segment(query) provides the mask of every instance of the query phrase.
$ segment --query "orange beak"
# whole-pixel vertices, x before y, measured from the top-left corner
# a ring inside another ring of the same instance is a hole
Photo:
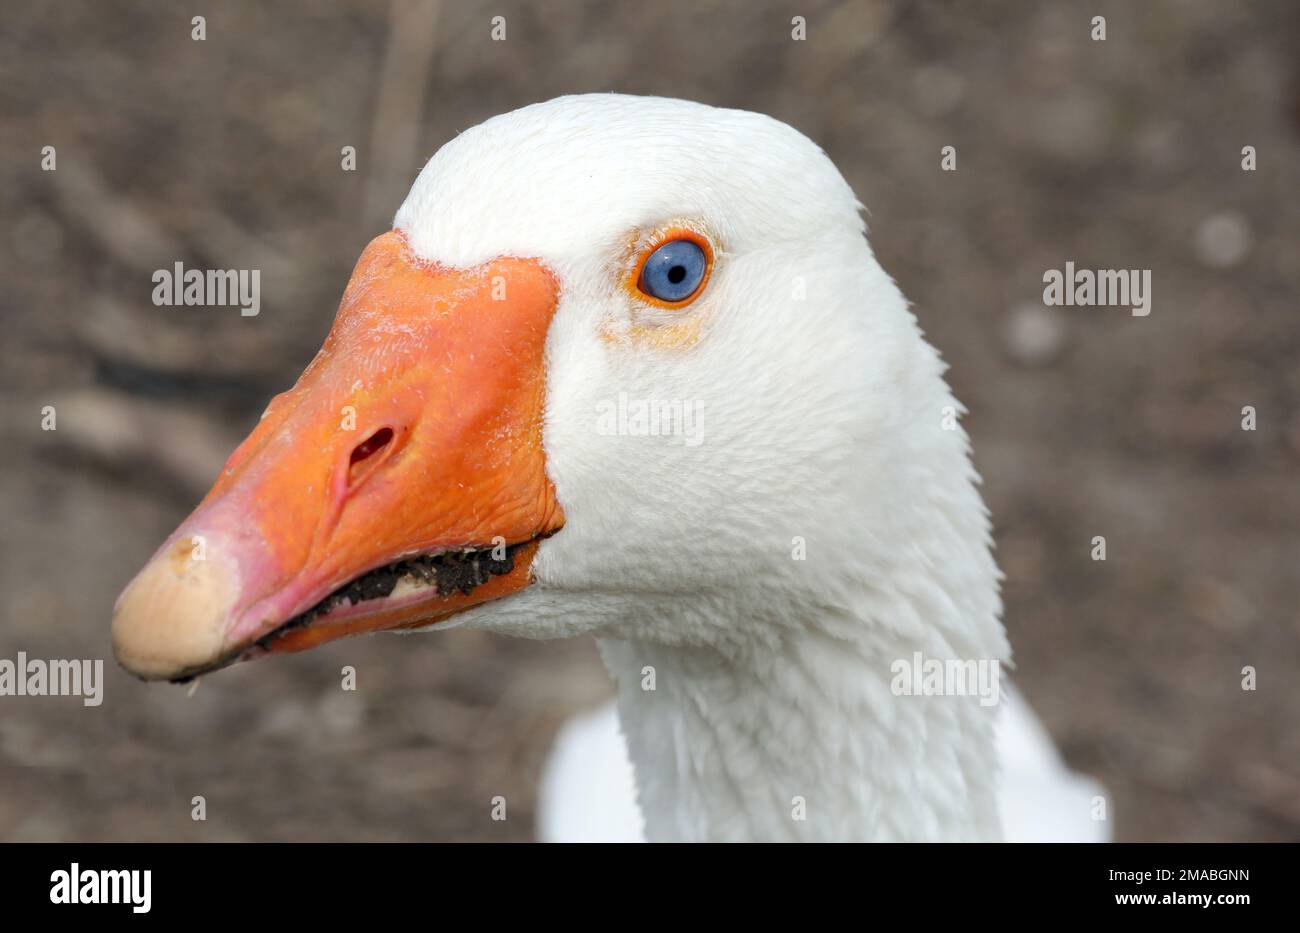
[[[547,474],[541,435],[545,385],[544,344],[557,299],[557,284],[541,262],[504,257],[464,271],[438,267],[414,257],[399,231],[372,240],[358,262],[324,346],[292,389],[274,399],[256,428],[232,455],[213,488],[118,598],[113,621],[114,652],[127,670],[148,679],[181,679],[268,651],[301,650],[345,635],[426,624],[527,587],[537,542],[561,528],[564,517]]]

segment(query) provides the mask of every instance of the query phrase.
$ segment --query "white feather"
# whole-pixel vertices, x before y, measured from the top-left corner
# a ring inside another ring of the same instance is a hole
[[[538,793],[537,839],[544,842],[644,842],[644,821],[637,802],[635,777],[618,720],[617,706],[612,702],[572,718],[561,727],[543,770]],[[1109,820],[1098,818],[1098,799],[1105,799],[1105,790],[1096,782],[1066,769],[1047,733],[1018,692],[1007,690],[1004,695],[996,733],[997,755],[1001,777],[998,800],[1006,842],[1110,842]]]

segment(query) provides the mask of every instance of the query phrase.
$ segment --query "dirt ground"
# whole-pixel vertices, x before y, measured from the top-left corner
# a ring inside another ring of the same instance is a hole
[[[355,3],[205,3],[207,40],[191,40],[191,10],[171,4],[10,1],[0,23],[0,428],[0,657],[107,658],[105,701],[0,697],[0,840],[529,840],[538,770],[557,725],[610,693],[592,642],[528,643],[459,632],[416,639],[373,636],[206,677],[195,691],[136,683],[112,664],[108,622],[114,595],[197,500],[270,395],[287,387],[321,342],[356,255],[388,222],[423,161],[457,132],[495,113],[567,92],[609,90],[677,96],[771,113],[826,147],[869,209],[872,244],[950,364],[994,518],[1019,683],[1075,768],[1097,776],[1111,789],[1120,840],[1300,840],[1300,417],[1300,4],[1201,0],[1067,3]],[[1091,268],[1151,269],[1154,301],[1147,318],[1116,310],[1042,307],[1042,274],[1070,260]],[[261,314],[152,305],[150,273],[179,261],[199,267],[263,269]],[[360,690],[338,690],[342,666],[356,666]],[[340,171],[340,147],[357,147],[358,171]],[[507,17],[507,41],[489,41],[492,15]],[[486,818],[493,796],[508,798],[508,820]],[[958,171],[940,172],[940,148],[955,146]],[[807,16],[807,41],[791,41],[794,14]],[[190,819],[192,796],[207,798],[207,821]],[[57,171],[41,171],[42,146],[56,147]],[[1258,690],[1240,689],[1244,665],[1257,668]],[[1105,42],[1089,38],[1094,15],[1107,17]],[[57,408],[57,431],[40,430],[45,405]],[[1240,430],[1244,405],[1255,406],[1257,431]],[[1258,170],[1242,171],[1242,147],[1255,147]],[[1096,535],[1107,538],[1107,561],[1090,559]]]

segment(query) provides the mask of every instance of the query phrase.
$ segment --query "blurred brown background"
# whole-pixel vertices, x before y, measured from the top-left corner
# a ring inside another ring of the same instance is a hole
[[[453,134],[499,112],[567,92],[608,90],[676,96],[767,112],[798,127],[826,148],[869,208],[872,243],[949,362],[995,519],[1018,681],[1075,768],[1098,776],[1113,791],[1116,834],[1122,840],[1300,840],[1300,307],[1300,7],[1290,2],[899,3],[519,3],[212,3],[7,3],[0,30],[0,378],[4,443],[0,495],[0,657],[107,658],[105,704],[88,710],[75,698],[0,698],[0,840],[485,840],[530,838],[538,768],[559,722],[610,691],[591,642],[525,643],[467,633],[349,641],[208,676],[191,699],[183,688],[139,685],[112,664],[108,622],[115,594],[203,492],[270,395],[288,386],[323,338],[356,255],[387,223],[423,162]],[[1071,258],[1083,268],[1151,268],[1155,303],[1147,319],[1112,309],[1042,308],[1042,274]],[[150,274],[179,260],[198,267],[262,269],[262,313],[253,319],[228,309],[154,307]],[[339,690],[341,666],[358,668],[359,692]],[[491,796],[510,800],[508,821],[488,819]],[[938,170],[943,145],[957,147],[958,172]],[[489,42],[491,16],[507,17],[507,41]],[[40,431],[41,406],[57,406],[58,431]],[[357,147],[358,171],[340,171],[340,147]],[[1242,692],[1241,667],[1257,666],[1259,690]],[[1257,407],[1258,431],[1240,430],[1242,405]],[[807,42],[790,41],[794,14],[807,16]],[[1108,561],[1090,560],[1092,536],[1107,537]],[[1107,41],[1089,39],[1093,15],[1107,16]],[[1240,170],[1244,145],[1257,147],[1259,171]],[[44,145],[57,147],[57,172],[39,170]],[[189,38],[195,13],[207,16],[207,41]],[[207,797],[207,822],[189,819],[195,794]]]

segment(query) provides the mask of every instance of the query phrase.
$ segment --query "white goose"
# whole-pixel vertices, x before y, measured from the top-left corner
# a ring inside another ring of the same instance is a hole
[[[494,118],[448,142],[421,172],[389,232],[374,241],[359,260],[324,348],[292,390],[276,398],[207,497],[125,590],[114,611],[113,640],[121,664],[144,678],[185,679],[235,660],[374,630],[465,626],[542,639],[594,632],[618,689],[618,711],[640,803],[626,778],[599,792],[580,785],[584,772],[627,773],[612,716],[587,723],[605,757],[596,763],[570,729],[548,771],[544,836],[637,836],[657,840],[987,840],[1001,838],[997,796],[1000,747],[1024,759],[1011,773],[1045,809],[1026,821],[1051,838],[1103,838],[1105,824],[1090,819],[1096,787],[1067,774],[1027,709],[995,743],[996,708],[971,695],[897,695],[895,665],[914,659],[1007,660],[989,526],[963,430],[945,424],[945,409],[961,410],[942,378],[944,366],[868,247],[855,196],[825,154],[795,130],[765,116],[666,99],[588,95],[562,98]],[[668,424],[640,418],[653,401],[679,417]],[[1006,818],[1019,836],[1027,818]],[[557,781],[579,796],[557,797]]]

